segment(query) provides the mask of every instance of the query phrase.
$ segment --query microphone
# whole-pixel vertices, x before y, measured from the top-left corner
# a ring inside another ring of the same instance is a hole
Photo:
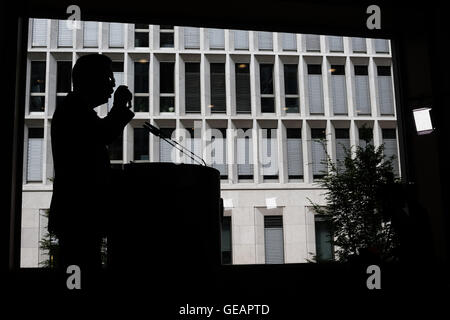
[[[192,160],[202,165],[207,166],[205,161],[200,157],[191,151],[170,138],[167,139],[162,133],[160,129],[152,125],[147,121],[146,121],[143,126],[145,128],[151,133],[159,137],[167,142],[182,153],[187,155]],[[190,153],[192,155],[186,154],[182,149],[178,148],[180,147],[184,149]],[[198,161],[198,160],[193,158],[191,155],[195,156],[196,157],[202,161],[202,162]]]

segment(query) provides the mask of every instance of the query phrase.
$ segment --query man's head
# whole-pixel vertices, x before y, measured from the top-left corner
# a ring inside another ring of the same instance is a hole
[[[96,107],[107,102],[113,92],[113,89],[115,85],[115,81],[112,69],[112,62],[110,58],[104,55],[98,54],[90,54],[81,57],[77,60],[72,71],[72,76],[74,92],[76,92],[85,97],[93,107]]]

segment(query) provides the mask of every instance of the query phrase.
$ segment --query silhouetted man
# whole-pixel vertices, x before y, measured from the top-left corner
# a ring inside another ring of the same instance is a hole
[[[101,239],[105,232],[105,224],[108,214],[112,214],[113,200],[118,200],[114,196],[113,184],[107,146],[120,136],[126,124],[135,116],[128,106],[133,96],[126,86],[119,86],[114,94],[113,107],[105,118],[99,118],[93,109],[109,101],[115,85],[111,59],[98,53],[79,57],[72,71],[73,90],[56,109],[51,122],[51,137],[55,174],[49,221],[49,230],[54,232],[59,239],[60,251],[60,267],[64,270],[70,265],[77,265],[81,268],[82,280],[85,271],[97,270],[101,268],[101,256],[100,251]]]

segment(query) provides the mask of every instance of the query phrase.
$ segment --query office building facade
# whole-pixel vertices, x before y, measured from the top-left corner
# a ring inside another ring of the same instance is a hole
[[[50,128],[54,110],[71,88],[70,71],[78,57],[91,53],[101,53],[111,57],[116,85],[126,84],[134,95],[132,104],[135,117],[126,127],[121,137],[109,147],[112,165],[117,167],[130,162],[178,162],[193,163],[192,159],[175,152],[168,144],[144,130],[141,125],[148,121],[202,157],[207,163],[220,171],[222,196],[225,208],[223,221],[222,254],[224,263],[242,264],[293,263],[333,259],[333,250],[327,240],[330,236],[329,222],[313,213],[310,201],[324,203],[324,191],[317,182],[327,168],[322,162],[328,153],[335,162],[345,156],[345,149],[364,144],[359,131],[364,125],[371,129],[374,146],[385,144],[385,154],[397,156],[394,168],[400,174],[393,72],[389,40],[286,33],[183,27],[163,25],[81,22],[78,28],[73,28],[64,20],[31,19],[29,26],[23,172],[21,267],[37,267],[47,256],[38,246],[46,231],[45,213],[49,206],[52,193],[53,164],[51,150]],[[100,117],[105,116],[111,106],[111,102],[96,109]],[[89,161],[76,149],[72,155],[82,161]]]

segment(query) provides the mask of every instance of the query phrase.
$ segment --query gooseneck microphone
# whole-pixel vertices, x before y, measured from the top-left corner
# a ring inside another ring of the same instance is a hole
[[[152,125],[148,122],[146,121],[143,126],[146,129],[151,133],[156,136],[164,140],[182,153],[186,155],[192,160],[202,165],[207,166],[205,161],[200,157],[174,140],[168,137],[164,136],[160,129]],[[191,154],[187,154],[184,150],[185,150]],[[198,160],[200,158],[201,162]],[[197,159],[193,158],[196,157]],[[182,149],[179,148],[181,147]]]

